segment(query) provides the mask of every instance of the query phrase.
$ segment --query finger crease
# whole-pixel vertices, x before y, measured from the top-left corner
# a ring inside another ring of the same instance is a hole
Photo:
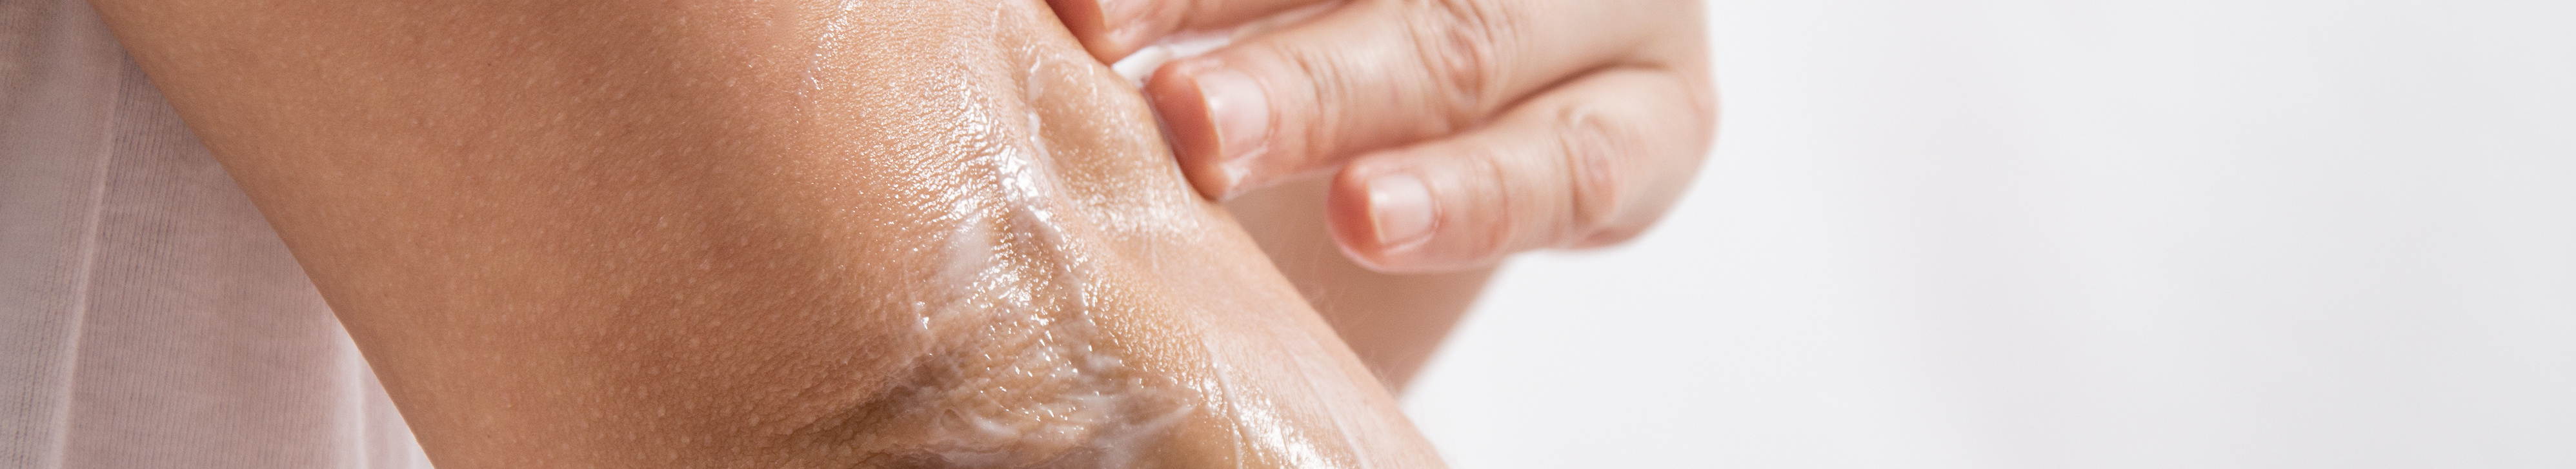
[[[1434,75],[1429,82],[1446,84],[1448,124],[1451,132],[1474,126],[1498,106],[1500,87],[1497,82],[1508,58],[1503,55],[1513,37],[1514,13],[1477,0],[1425,0],[1418,10],[1432,13],[1415,27],[1416,43],[1427,71]]]
[[[1473,252],[1484,257],[1495,256],[1519,246],[1526,246],[1545,241],[1527,239],[1527,229],[1523,227],[1521,206],[1525,204],[1521,191],[1501,187],[1515,180],[1511,175],[1515,173],[1507,164],[1501,154],[1489,154],[1471,159],[1482,177],[1473,181],[1475,185],[1483,187],[1492,194],[1490,211],[1481,213],[1484,225],[1480,231],[1486,235],[1481,240],[1482,245],[1474,247]]]
[[[1577,242],[1614,218],[1619,208],[1624,175],[1617,166],[1622,157],[1626,156],[1621,143],[1635,141],[1632,135],[1622,135],[1611,122],[1588,109],[1576,107],[1561,111],[1557,120],[1562,169],[1568,185],[1566,192],[1567,217],[1556,240],[1565,243]]]

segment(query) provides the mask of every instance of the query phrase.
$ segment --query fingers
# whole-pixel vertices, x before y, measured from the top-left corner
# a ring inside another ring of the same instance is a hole
[[[1473,127],[1521,98],[1589,70],[1624,64],[1666,65],[1679,59],[1693,64],[1671,68],[1697,72],[1698,38],[1689,34],[1687,54],[1644,55],[1665,50],[1647,47],[1649,38],[1669,38],[1696,19],[1691,7],[1667,8],[1658,0],[1355,0],[1304,23],[1162,68],[1146,86],[1169,125],[1181,166],[1202,193],[1219,199],[1305,172],[1329,169],[1350,155],[1452,134]]]
[[[1684,74],[1665,69],[1619,68],[1589,75],[1517,106],[1487,127],[1450,139],[1370,154],[1351,161],[1336,176],[1329,196],[1329,218],[1337,241],[1346,253],[1363,265],[1385,272],[1439,272],[1486,266],[1511,253],[1536,248],[1597,246],[1621,241],[1643,230],[1676,201],[1695,174],[1714,128],[1714,107],[1701,86]]]
[[[1111,64],[1175,31],[1228,27],[1290,9],[1334,0],[1048,0],[1068,29],[1097,59]]]

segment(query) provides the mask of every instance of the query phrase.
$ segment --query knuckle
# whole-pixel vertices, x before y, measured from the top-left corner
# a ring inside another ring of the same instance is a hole
[[[1307,47],[1280,47],[1273,53],[1294,72],[1295,82],[1301,82],[1312,98],[1294,101],[1312,107],[1299,112],[1300,117],[1273,122],[1279,129],[1297,129],[1307,151],[1327,151],[1342,144],[1346,136],[1342,131],[1348,123],[1360,117],[1355,114],[1366,108],[1355,92],[1366,87],[1347,65],[1339,61],[1341,54],[1331,50]],[[1274,112],[1281,112],[1279,99],[1271,102]],[[1289,90],[1274,90],[1273,93],[1296,92]]]
[[[1588,107],[1576,106],[1561,111],[1557,117],[1560,171],[1563,178],[1564,234],[1555,238],[1567,243],[1579,242],[1593,232],[1611,224],[1619,215],[1631,181],[1623,165],[1628,156],[1640,154],[1639,146],[1643,139],[1638,129]]]
[[[1521,21],[1518,10],[1495,5],[1490,0],[1410,0],[1408,10],[1418,13],[1412,24],[1412,39],[1428,77],[1425,82],[1439,86],[1452,130],[1471,126],[1505,101],[1500,80],[1510,58],[1507,53]]]
[[[1509,252],[1515,247],[1535,242],[1531,227],[1524,221],[1531,201],[1525,188],[1509,184],[1516,172],[1506,158],[1500,158],[1497,153],[1468,159],[1470,167],[1463,174],[1469,175],[1473,185],[1485,193],[1482,210],[1477,213],[1480,223],[1471,231],[1474,235],[1462,236],[1457,240],[1459,250],[1477,258],[1494,258]]]

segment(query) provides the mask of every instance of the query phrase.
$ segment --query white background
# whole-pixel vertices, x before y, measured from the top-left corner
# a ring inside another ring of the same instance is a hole
[[[1715,0],[1708,11],[1726,111],[1719,144],[1689,199],[1642,241],[1604,252],[1526,256],[1509,267],[1407,397],[1407,407],[1458,468],[2576,468],[2576,1],[2281,1]]]

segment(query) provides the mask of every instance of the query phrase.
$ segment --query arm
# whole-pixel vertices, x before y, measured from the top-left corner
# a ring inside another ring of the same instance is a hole
[[[1082,52],[1033,1],[943,2],[720,1],[411,3],[388,1],[98,0],[121,40],[277,228],[360,346],[440,467],[1020,467],[1294,465],[1302,453],[1332,466],[1437,467],[1436,461],[1354,359],[1216,207],[1197,200],[1167,160],[1140,100]]]
[[[1542,0],[1050,0],[1082,42],[1103,60],[1120,60],[1178,30],[1230,30],[1231,44],[1161,65],[1146,86],[1178,145],[1178,161],[1202,193],[1227,202],[1268,253],[1349,344],[1391,385],[1402,387],[1435,347],[1503,258],[1528,249],[1597,247],[1621,242],[1647,229],[1686,189],[1707,151],[1717,115],[1697,0],[1546,1]]]
[[[1263,251],[1350,348],[1391,391],[1401,394],[1468,310],[1494,273],[1494,266],[1439,273],[1394,274],[1379,272],[1356,263],[1338,249],[1326,223],[1328,179],[1310,178],[1250,191],[1223,202],[1230,214],[1240,221]]]

